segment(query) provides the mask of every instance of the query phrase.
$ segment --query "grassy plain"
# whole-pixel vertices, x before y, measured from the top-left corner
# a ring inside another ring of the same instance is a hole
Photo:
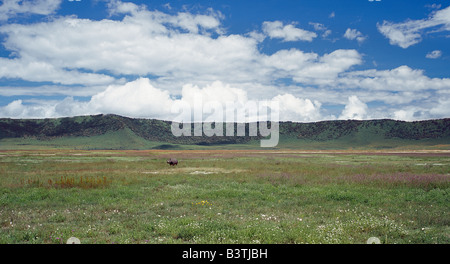
[[[83,243],[251,243],[365,243],[369,237],[378,237],[382,243],[431,243],[448,244],[450,240],[449,194],[450,190],[450,152],[446,150],[432,151],[349,151],[261,150],[144,150],[140,151],[62,150],[18,150],[0,151],[0,243],[65,243],[69,237],[76,236]],[[169,157],[179,158],[179,166],[171,167],[164,162]]]

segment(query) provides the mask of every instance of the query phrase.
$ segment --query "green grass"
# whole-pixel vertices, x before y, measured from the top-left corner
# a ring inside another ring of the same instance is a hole
[[[347,154],[268,151],[260,152],[242,151],[99,151],[49,150],[17,151],[0,152],[0,243],[64,243],[70,236],[78,237],[82,243],[319,243],[365,243],[369,237],[377,237],[384,243],[433,243],[448,244],[450,240],[449,192],[450,157],[426,155],[365,155]],[[175,167],[167,166],[165,159],[171,156],[178,157],[181,163]],[[80,179],[90,178],[101,182],[90,186],[80,184]],[[61,179],[74,179],[74,185],[63,185],[52,184]]]
[[[46,148],[65,149],[82,149],[86,150],[93,149],[150,149],[163,143],[148,141],[135,135],[129,128],[113,131],[109,131],[104,134],[100,135],[78,137],[74,136],[60,137],[44,140],[40,140],[33,138],[6,138],[0,140],[2,146],[0,148],[5,150],[10,149],[31,149],[29,148],[38,149]]]
[[[203,149],[210,149],[210,146],[199,145],[179,144],[147,140],[138,136],[127,128],[115,131],[109,131],[104,134],[91,136],[72,136],[58,137],[46,139],[26,138],[4,138],[0,139],[0,150],[28,150],[32,149],[37,150],[47,149],[88,150],[101,150],[105,149],[114,150],[131,150],[168,149],[190,150]],[[215,148],[226,149],[239,149],[260,148],[260,141],[253,141],[246,144],[226,144],[214,146]]]

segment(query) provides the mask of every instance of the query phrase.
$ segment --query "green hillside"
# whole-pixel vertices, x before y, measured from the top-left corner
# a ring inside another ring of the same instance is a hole
[[[215,136],[187,136],[175,137],[171,131],[171,122],[152,119],[143,119],[129,118],[116,115],[95,115],[49,119],[0,119],[0,149],[58,148],[81,149],[200,149],[204,148],[235,149],[259,148],[262,136],[252,137],[248,136],[248,130],[249,124],[246,124],[246,136],[221,137]],[[279,126],[280,136],[278,148],[313,149],[349,149],[418,148],[450,149],[450,119],[444,119],[410,122],[387,120],[368,120],[362,121],[348,120],[325,121],[309,123],[281,122]]]

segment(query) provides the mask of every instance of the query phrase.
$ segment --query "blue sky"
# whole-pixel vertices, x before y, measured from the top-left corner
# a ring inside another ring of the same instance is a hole
[[[44,0],[36,1],[4,0],[0,2],[0,117],[19,118],[42,118],[107,113],[113,113],[133,117],[168,119],[174,118],[169,107],[179,101],[193,103],[195,96],[201,96],[205,100],[222,102],[260,100],[277,101],[281,103],[280,119],[304,122],[340,119],[373,119],[388,118],[408,121],[450,117],[450,5],[448,1],[406,0],[391,0],[371,1],[367,0],[263,1],[244,0],[227,1],[215,0],[193,1]]]

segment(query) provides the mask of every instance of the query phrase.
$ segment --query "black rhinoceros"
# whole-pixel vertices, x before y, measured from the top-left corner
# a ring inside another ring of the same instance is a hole
[[[178,164],[178,160],[174,158],[169,158],[171,159],[167,160],[167,163],[172,166],[177,165]]]

